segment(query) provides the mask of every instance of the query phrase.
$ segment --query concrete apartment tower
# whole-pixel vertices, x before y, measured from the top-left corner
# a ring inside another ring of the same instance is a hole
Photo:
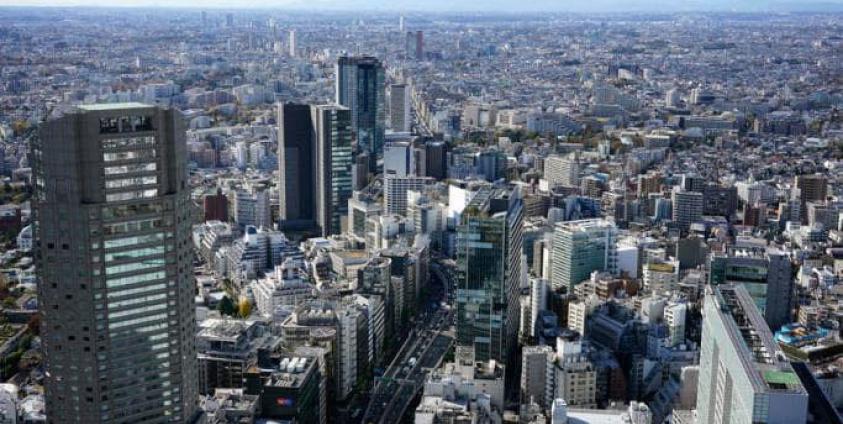
[[[183,118],[179,112],[138,103],[84,105],[52,117],[42,125],[39,138],[32,146],[35,187],[36,252],[40,308],[43,318],[41,329],[46,368],[45,386],[48,423],[190,423],[196,412],[197,380],[193,299],[195,290],[192,272],[191,218]]]

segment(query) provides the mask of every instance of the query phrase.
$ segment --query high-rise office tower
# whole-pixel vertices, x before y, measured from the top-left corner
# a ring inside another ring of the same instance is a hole
[[[399,18],[399,30],[400,32],[404,32],[405,30],[405,19],[404,15],[401,15]]]
[[[197,399],[197,380],[191,234],[191,205],[186,164],[185,124],[179,111],[135,103],[81,106],[61,115],[56,114],[41,126],[39,140],[32,145],[35,185],[35,220],[37,224],[37,259],[39,302],[42,318],[42,348],[45,355],[45,397],[50,423],[184,423],[193,418]]]
[[[412,31],[408,31],[405,35],[405,44],[404,48],[405,58],[408,59],[412,58],[414,54],[414,47],[415,35]]]
[[[672,219],[683,232],[687,232],[692,224],[700,221],[702,217],[704,208],[704,197],[703,193],[694,191],[688,191],[677,188],[672,193]]]
[[[390,120],[390,127],[393,131],[400,132],[410,132],[412,123],[410,97],[410,89],[408,85],[404,84],[391,84],[389,91],[389,102],[390,108],[389,112]]]
[[[741,285],[722,285],[718,286],[707,286],[703,310],[703,329],[696,408],[698,416],[696,422],[702,424],[758,423],[778,424],[807,422],[808,394],[767,326],[745,287]]]
[[[518,301],[523,231],[523,203],[517,190],[482,188],[467,205],[457,229],[457,345],[473,348],[477,361],[496,360],[506,365],[508,370],[512,371],[519,366],[510,363],[516,356],[519,313]]]
[[[296,104],[279,104],[277,121],[279,126],[278,138],[279,142],[278,156],[280,173],[279,187],[279,213],[282,229],[299,231],[313,228],[316,224],[315,202],[316,198],[312,189],[315,183],[315,167],[314,130],[311,118],[311,109],[309,105]]]
[[[416,60],[423,60],[424,56],[424,36],[423,31],[416,31],[415,36],[415,56]]]
[[[296,37],[296,31],[294,30],[290,30],[289,33],[289,52],[288,52],[290,57],[296,57],[297,52]]]
[[[369,153],[371,165],[376,164],[377,159],[382,156],[385,126],[385,73],[383,65],[377,58],[367,56],[353,57],[344,56],[339,58],[336,71],[336,103],[349,108],[351,112],[351,125],[357,144],[358,151]]]
[[[316,166],[317,174],[315,179],[317,223],[322,230],[322,236],[342,233],[341,225],[342,217],[347,216],[348,200],[352,194],[352,154],[351,113],[348,108],[336,105],[321,105],[312,107],[312,117],[315,129],[316,143]]]
[[[351,114],[348,108],[336,105],[310,105],[284,104],[279,106],[278,114],[279,132],[279,167],[282,171],[279,183],[280,204],[279,211],[282,229],[298,231],[317,230],[323,236],[341,233],[341,217],[347,214],[348,201],[352,193],[352,175]]]
[[[664,322],[668,330],[667,346],[677,346],[685,342],[686,326],[686,319],[688,312],[688,304],[683,302],[674,302],[672,301],[666,305],[664,311]]]
[[[692,105],[697,105],[701,104],[701,102],[702,98],[705,93],[701,87],[697,87],[693,89],[692,89],[690,94],[689,101]]]
[[[553,234],[551,260],[551,285],[553,289],[564,287],[571,293],[574,286],[588,279],[593,271],[604,271],[616,274],[618,269],[617,244],[617,228],[614,223],[601,219],[586,220],[563,222],[557,224]]]
[[[794,282],[790,258],[783,252],[777,249],[767,247],[764,240],[745,239],[739,237],[733,245],[727,247],[725,252],[712,254],[709,259],[709,283],[714,285],[732,283],[745,285],[760,312],[765,318],[771,329],[775,330],[786,324],[791,322],[791,309],[794,303]]]

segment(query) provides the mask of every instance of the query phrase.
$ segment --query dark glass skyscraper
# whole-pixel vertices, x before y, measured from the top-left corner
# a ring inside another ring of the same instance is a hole
[[[473,198],[464,211],[457,229],[457,345],[473,348],[476,360],[481,361],[495,360],[512,367],[509,362],[517,350],[518,300],[523,231],[523,203],[517,191],[484,188]]]
[[[314,125],[316,137],[316,167],[317,173],[315,182],[317,222],[322,230],[322,236],[341,233],[342,216],[347,216],[348,208],[348,202],[352,194],[352,148],[351,111],[346,107],[334,105],[312,106],[312,118]]]
[[[367,56],[355,57],[348,57],[344,56],[339,58],[336,71],[336,103],[348,107],[351,111],[351,123],[353,132],[357,142],[358,150],[369,154],[371,164],[376,163],[377,158],[382,157],[383,151],[385,124],[385,73],[383,65],[377,58]]]
[[[187,177],[184,121],[179,111],[135,103],[82,106],[45,122],[32,151],[35,181],[36,253],[43,348],[46,363],[45,384],[47,414],[53,423],[184,423],[194,418],[197,396],[194,301],[195,286],[192,273],[191,206]]]
[[[297,104],[283,104],[278,107],[279,141],[279,149],[278,154],[280,175],[279,186],[279,212],[282,228],[286,230],[304,230],[311,229],[316,226],[315,200],[313,189],[315,182],[315,171],[314,130],[311,118],[311,105]]]
[[[324,236],[341,232],[342,217],[347,215],[348,201],[352,192],[352,145],[351,112],[348,108],[336,105],[308,105],[284,104],[279,106],[278,114],[279,130],[279,167],[281,174],[279,183],[280,195],[280,216],[282,229],[303,231],[314,230]]]

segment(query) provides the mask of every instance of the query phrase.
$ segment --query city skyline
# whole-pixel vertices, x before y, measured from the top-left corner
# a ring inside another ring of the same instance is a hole
[[[67,7],[94,0],[10,0],[65,7],[0,7],[0,351],[0,424],[236,424],[276,422],[311,424],[569,423],[704,424],[843,424],[843,134],[843,34],[837,0],[810,6],[791,0],[644,1],[422,2],[375,0],[215,0],[190,5],[184,0],[126,0],[117,7]]]
[[[425,2],[423,6],[411,0],[353,0],[349,1],[325,0],[271,0],[259,2],[252,0],[210,0],[200,5],[186,0],[163,1],[159,0],[124,0],[105,6],[93,0],[12,0],[1,7],[51,7],[136,8],[175,8],[219,10],[272,10],[352,12],[354,11],[424,13],[530,13],[550,12],[557,13],[616,13],[629,12],[652,13],[701,12],[741,12],[760,13],[838,11],[843,10],[843,0],[821,0],[804,2],[796,0],[687,0],[679,2],[667,0],[634,0],[630,1],[612,0],[576,0],[566,1],[544,0],[514,6],[507,0],[492,0],[481,5],[437,0]]]

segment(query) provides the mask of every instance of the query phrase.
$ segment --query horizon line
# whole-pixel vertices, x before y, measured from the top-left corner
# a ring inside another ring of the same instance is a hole
[[[168,2],[164,4],[150,4],[146,5],[134,4],[121,5],[79,4],[60,5],[56,4],[8,4],[0,5],[0,10],[17,9],[61,10],[66,9],[82,10],[86,9],[99,10],[125,10],[129,9],[140,10],[158,9],[196,11],[206,10],[236,12],[257,11],[290,11],[304,13],[346,13],[351,14],[372,12],[384,14],[396,14],[415,13],[435,15],[461,14],[468,13],[482,15],[534,15],[550,13],[556,14],[597,15],[617,15],[630,13],[648,15],[673,15],[695,13],[747,15],[794,14],[843,14],[843,3],[828,2],[792,3],[780,3],[763,8],[751,7],[740,8],[718,7],[707,9],[692,8],[686,9],[654,10],[643,7],[619,7],[614,10],[586,10],[581,8],[563,9],[530,9],[517,11],[509,10],[452,9],[448,10],[413,9],[384,7],[349,8],[326,6],[307,7],[299,5],[253,6],[244,5],[237,7],[222,5],[198,5],[174,4]],[[832,6],[834,10],[824,10],[819,8]]]

